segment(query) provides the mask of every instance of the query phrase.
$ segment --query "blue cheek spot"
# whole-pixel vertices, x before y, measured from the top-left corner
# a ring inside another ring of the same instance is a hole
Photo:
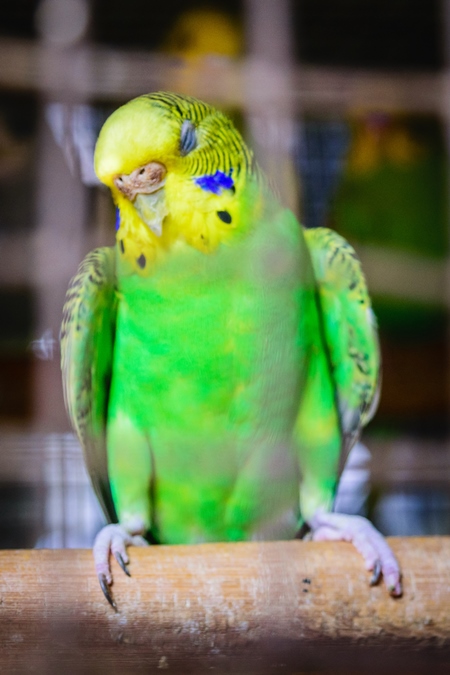
[[[118,231],[120,227],[120,212],[118,208],[116,207],[115,227],[115,230]]]
[[[217,170],[214,174],[202,176],[195,179],[194,182],[202,189],[217,195],[220,195],[224,189],[234,189],[234,182],[231,175],[227,175],[219,170]]]

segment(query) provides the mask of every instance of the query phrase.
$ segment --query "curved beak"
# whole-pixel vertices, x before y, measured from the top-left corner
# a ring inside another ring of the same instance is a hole
[[[129,174],[120,174],[114,178],[114,183],[118,190],[128,199],[134,203],[135,207],[143,221],[157,236],[161,236],[162,232],[162,223],[164,218],[168,212],[165,203],[165,196],[163,188],[165,183],[166,169],[164,165],[158,162],[152,162],[138,168]]]
[[[158,162],[149,162],[151,163],[138,168],[129,174],[123,174],[119,175],[114,178],[114,184],[130,201],[134,201],[135,197],[139,194],[151,194],[163,186],[166,173],[166,169],[164,165]]]

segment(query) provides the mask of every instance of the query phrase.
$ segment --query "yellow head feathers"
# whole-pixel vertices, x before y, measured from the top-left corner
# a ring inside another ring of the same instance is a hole
[[[154,93],[134,99],[114,112],[101,130],[95,153],[95,170],[100,180],[111,189],[114,200],[119,208],[121,225],[117,237],[122,257],[131,263],[131,271],[148,274],[159,253],[169,250],[175,242],[183,242],[205,253],[210,253],[239,229],[238,199],[253,171],[253,156],[228,118],[212,107],[193,98],[167,93]]]
[[[115,111],[104,124],[99,136],[95,153],[95,170],[100,180],[110,187],[115,174],[128,173],[150,161],[160,161],[195,176],[213,173],[218,170],[229,172],[250,171],[254,159],[239,133],[227,117],[211,106],[194,98],[165,92],[159,92],[136,98]],[[182,152],[181,140],[183,125],[186,121],[191,122],[196,132],[196,143],[187,154]]]

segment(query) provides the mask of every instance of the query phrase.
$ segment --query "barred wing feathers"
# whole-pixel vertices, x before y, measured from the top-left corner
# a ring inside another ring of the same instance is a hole
[[[305,229],[305,236],[311,256],[318,287],[319,300],[325,337],[330,358],[343,437],[343,462],[360,435],[362,429],[374,415],[378,403],[380,384],[380,356],[376,320],[371,305],[365,278],[355,252],[345,239],[333,231],[326,228]]]
[[[106,423],[111,374],[116,312],[115,265],[115,253],[113,248],[104,247],[94,250],[86,256],[72,280],[67,292],[60,335],[64,399],[68,414],[82,446],[86,465],[95,491],[106,516],[109,521],[117,522],[108,479],[106,447]]]

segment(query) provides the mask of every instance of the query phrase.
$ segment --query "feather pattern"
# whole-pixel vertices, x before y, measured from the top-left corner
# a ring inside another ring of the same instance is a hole
[[[107,520],[117,521],[109,484],[106,454],[106,422],[114,338],[116,306],[115,275],[115,253],[113,248],[104,247],[90,252],[83,261],[70,283],[63,311],[63,318],[60,336],[64,399],[70,419],[81,443],[90,478]]]
[[[192,122],[195,127],[201,126],[196,146],[186,157],[183,171],[191,176],[211,175],[218,169],[228,175],[233,168],[237,175],[242,171],[246,174],[254,173],[255,167],[255,162],[253,153],[244,142],[240,134],[231,121],[224,115],[211,106],[197,99],[168,92],[156,92],[143,97],[149,101],[153,106],[157,106],[171,118],[175,117],[180,120],[180,136],[185,120]]]
[[[346,240],[335,232],[326,228],[305,229],[305,236],[310,252],[317,283],[326,342],[331,363],[343,440],[343,463],[351,448],[358,439],[362,429],[374,415],[379,398],[380,380],[380,363],[376,319],[372,309],[365,279],[360,262],[354,250]]]

